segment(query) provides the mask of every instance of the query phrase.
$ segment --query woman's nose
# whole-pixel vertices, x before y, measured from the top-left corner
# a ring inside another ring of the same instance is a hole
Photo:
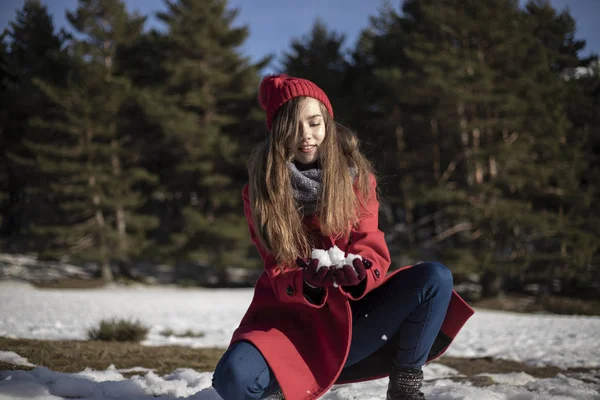
[[[303,140],[310,139],[312,134],[311,135],[310,129],[309,129],[303,125],[301,125],[299,129],[300,129],[300,138]]]

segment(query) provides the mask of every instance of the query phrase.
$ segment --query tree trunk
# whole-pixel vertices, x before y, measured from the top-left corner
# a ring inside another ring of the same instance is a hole
[[[101,277],[104,282],[110,282],[114,281],[114,277],[109,263],[105,260],[103,260],[100,266],[101,272]]]
[[[473,129],[472,134],[472,147],[474,156],[475,172],[475,184],[479,184],[483,183],[484,174],[483,167],[482,163],[479,157],[480,147],[481,149],[480,138],[481,134],[479,129]]]
[[[125,210],[123,204],[117,204],[115,209],[116,221],[116,225],[118,236],[118,240],[119,258],[123,260],[127,258],[128,248],[126,228]],[[120,160],[117,153],[118,149],[118,143],[116,139],[111,140],[111,148],[113,149],[113,153],[111,157],[112,169],[113,176],[118,180],[122,176],[121,171]]]
[[[109,262],[107,258],[108,251],[104,234],[105,221],[101,205],[101,199],[99,194],[95,192],[96,178],[93,174],[88,177],[88,185],[90,188],[91,193],[93,193],[92,200],[95,210],[95,221],[97,226],[97,230],[94,236],[95,236],[94,244],[98,249],[100,254],[101,254],[99,262],[100,262],[101,276],[104,281],[109,282],[114,280],[113,274],[110,270]],[[87,136],[88,144],[92,144],[93,134],[92,129],[88,129]]]
[[[408,234],[408,238],[409,244],[414,244],[415,240],[413,228],[414,226],[414,216],[413,212],[414,206],[414,202],[411,197],[410,188],[412,185],[412,177],[409,175],[407,161],[403,154],[405,148],[405,144],[403,134],[403,127],[396,127],[396,136],[397,150],[400,157],[400,168],[403,173],[400,184],[404,206],[405,216],[405,221]]]
[[[461,131],[460,135],[462,144],[466,171],[466,182],[469,187],[473,186],[474,180],[472,169],[472,152],[469,146],[469,134],[467,131],[467,120],[464,103],[459,102],[457,106],[457,113],[459,117],[460,122],[459,123]]]
[[[414,202],[410,196],[405,194],[403,197],[404,198],[405,220],[407,228],[408,236],[408,240],[411,245],[415,243],[414,220]],[[403,192],[407,193],[406,192],[412,184],[412,178],[409,176],[404,176],[402,180],[401,184]]]
[[[438,181],[441,177],[441,167],[440,154],[441,152],[440,147],[439,132],[438,123],[437,119],[431,119],[430,123],[431,127],[433,147],[432,151],[433,153],[433,168],[435,180]]]
[[[494,179],[497,177],[498,172],[498,168],[496,159],[494,156],[490,156],[489,159],[489,170],[490,176],[493,180]]]
[[[481,277],[480,282],[482,288],[481,297],[484,298],[491,298],[496,297],[500,294],[501,288],[501,281],[500,277],[496,271],[486,270]]]

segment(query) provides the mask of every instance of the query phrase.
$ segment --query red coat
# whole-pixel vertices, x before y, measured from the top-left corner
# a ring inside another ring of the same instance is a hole
[[[343,383],[387,377],[391,359],[395,353],[393,337],[382,349],[366,359],[341,372],[349,351],[352,332],[352,316],[349,303],[353,296],[338,288],[329,288],[323,305],[310,304],[303,295],[303,278],[301,269],[285,267],[282,273],[273,255],[264,250],[255,234],[249,201],[248,185],[243,189],[244,209],[252,239],[264,261],[265,270],[256,283],[253,299],[239,326],[234,333],[231,343],[242,340],[249,341],[258,348],[269,364],[287,400],[305,400],[318,398],[335,383]],[[320,236],[323,250],[335,245],[347,252],[360,255],[373,261],[373,266],[367,272],[366,289],[360,298],[386,281],[391,258],[383,234],[378,228],[378,201],[374,198],[368,205],[368,209],[350,236],[336,241],[320,234],[318,217],[314,215],[305,218],[304,222],[311,232]],[[440,333],[428,357],[428,362],[441,355],[474,311],[454,292]]]

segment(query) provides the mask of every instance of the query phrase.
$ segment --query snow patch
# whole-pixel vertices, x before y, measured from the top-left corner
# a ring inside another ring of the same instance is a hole
[[[9,364],[18,365],[22,366],[35,367],[35,365],[28,362],[28,360],[11,351],[0,351],[0,360]]]

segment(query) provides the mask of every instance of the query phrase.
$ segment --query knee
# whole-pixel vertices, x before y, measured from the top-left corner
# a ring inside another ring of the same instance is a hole
[[[233,351],[226,352],[217,365],[214,372],[212,380],[212,386],[221,397],[226,400],[249,400],[262,399],[267,387],[261,385],[261,377],[256,375],[258,372],[252,368],[247,368],[247,364],[239,361],[242,355],[239,350],[243,350],[234,347]]]
[[[218,363],[213,374],[212,381],[212,386],[223,399],[233,398],[234,395],[233,390],[240,386],[231,382],[239,379],[239,372],[236,370],[235,363],[232,362],[229,352],[226,352]]]
[[[240,369],[231,357],[223,357],[219,362],[215,370],[213,377],[213,387],[222,398],[226,400],[232,399],[261,399],[257,396],[251,396],[249,390],[252,384],[250,381],[248,372]]]
[[[452,273],[448,267],[438,262],[425,262],[420,264],[416,265],[427,285],[436,288],[439,290],[451,291],[453,286],[453,278]]]

